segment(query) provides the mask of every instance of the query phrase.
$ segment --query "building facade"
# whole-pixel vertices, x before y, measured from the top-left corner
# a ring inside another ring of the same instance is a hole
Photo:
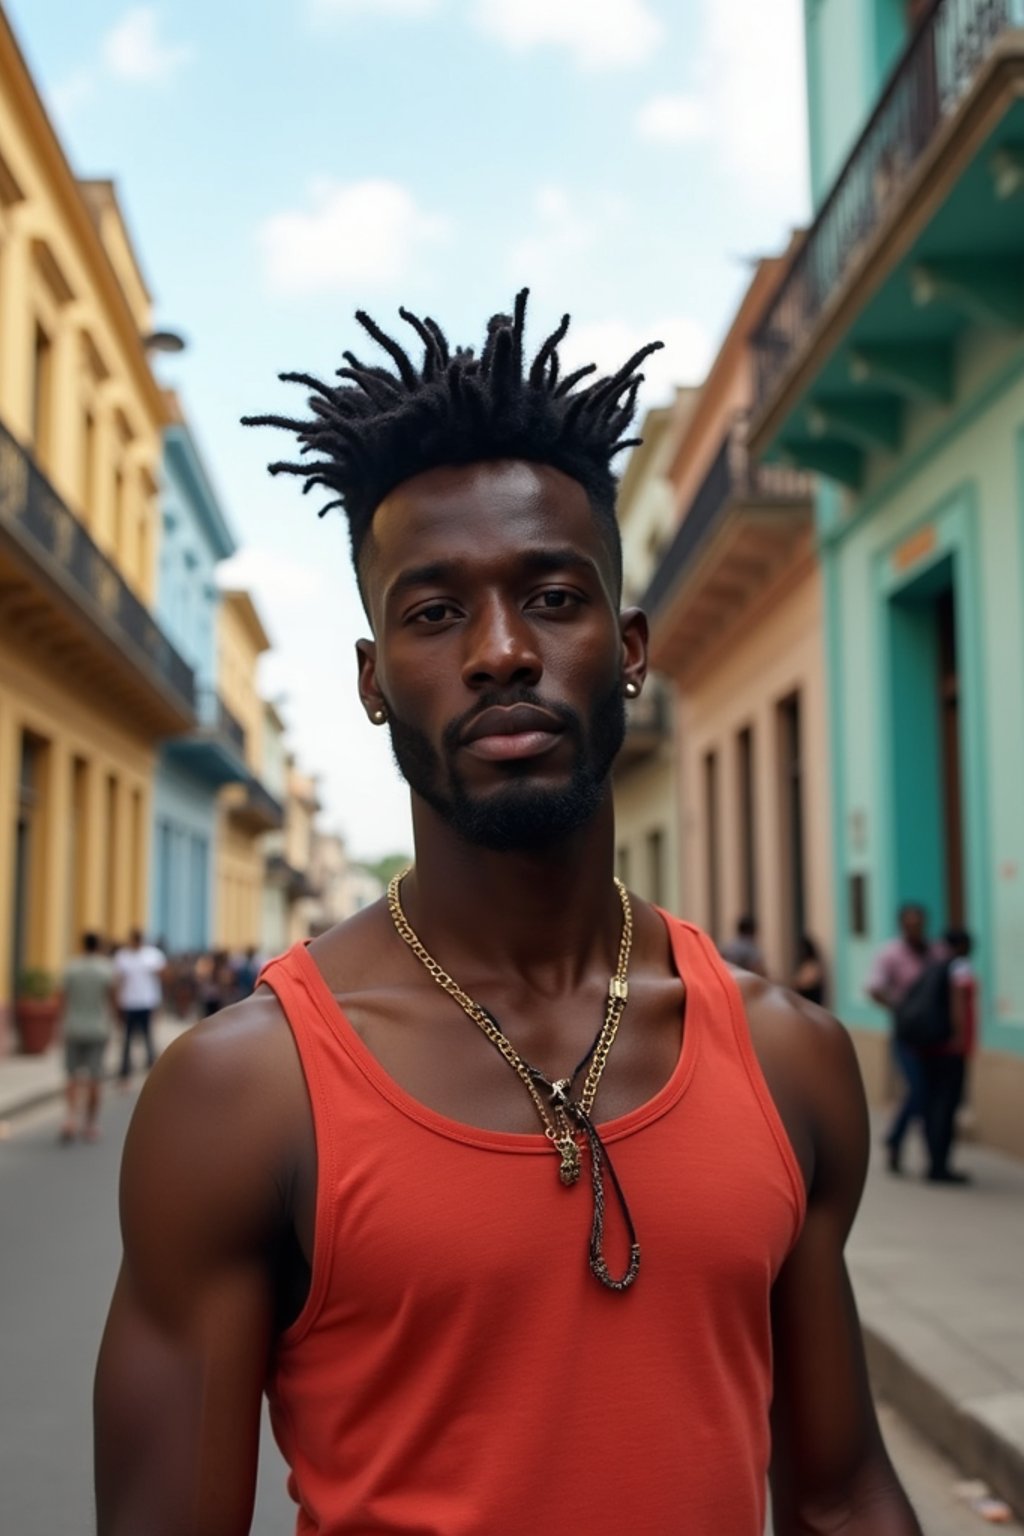
[[[770,975],[790,980],[802,935],[812,936],[829,964],[832,936],[826,718],[820,581],[814,545],[810,481],[796,471],[754,465],[745,442],[753,386],[752,335],[787,266],[784,257],[760,263],[711,369],[672,445],[664,470],[672,499],[674,532],[642,603],[650,616],[652,660],[673,682],[677,723],[678,778],[681,788],[681,908],[720,943],[732,935],[741,915],[754,918]]]
[[[159,622],[193,670],[196,683],[197,722],[194,729],[169,740],[161,749],[153,780],[150,929],[168,953],[207,951],[212,946],[218,791],[226,783],[241,782],[246,778],[245,729],[228,708],[217,687],[217,619],[220,597],[215,577],[217,563],[229,557],[236,547],[193,437],[173,396],[168,398],[169,424],[165,430],[156,610]]]
[[[935,929],[962,922],[974,933],[980,989],[980,1053],[973,1073],[972,1100],[981,1135],[1024,1152],[1024,807],[1024,186],[1024,3],[1020,0],[941,0],[917,8],[885,0],[807,0],[807,63],[816,218],[757,334],[758,396],[751,436],[757,452],[819,472],[817,519],[824,583],[830,711],[838,1012],[854,1027],[870,1087],[882,1088],[888,1022],[864,995],[871,954],[893,931],[901,902],[922,902]]]
[[[245,740],[245,779],[228,785],[219,792],[216,874],[215,946],[235,953],[261,944],[264,923],[265,835],[284,827],[284,802],[269,791],[264,781],[264,737],[266,705],[258,690],[257,670],[259,658],[271,645],[251,596],[246,591],[223,591],[218,612],[218,688],[230,715],[240,724]]]
[[[84,927],[118,938],[147,919],[152,772],[159,740],[195,725],[193,672],[152,615],[160,530],[157,497],[164,405],[146,355],[152,308],[110,183],[75,179],[4,17],[0,11],[0,1009],[7,1011],[17,974],[31,967],[57,972]]]
[[[627,734],[614,768],[616,867],[619,877],[642,897],[674,912],[680,911],[681,893],[680,835],[681,813],[673,690],[668,680],[652,669],[638,700],[626,702]],[[639,604],[676,527],[677,517],[667,470],[697,394],[681,388],[670,405],[647,411],[641,430],[642,442],[631,454],[618,488],[617,511],[623,550],[623,607]]]

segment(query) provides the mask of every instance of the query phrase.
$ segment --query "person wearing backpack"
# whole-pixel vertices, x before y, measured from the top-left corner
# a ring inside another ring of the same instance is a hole
[[[967,1064],[973,1051],[976,1031],[976,978],[970,958],[972,938],[965,929],[953,927],[943,935],[947,958],[941,963],[945,978],[944,1010],[946,1026],[944,1038],[920,1047],[924,1089],[925,1128],[929,1155],[928,1180],[935,1183],[962,1184],[969,1182],[969,1174],[949,1167],[949,1161],[955,1138],[956,1115],[964,1094]]]
[[[885,1137],[889,1172],[901,1173],[903,1143],[913,1120],[925,1121],[925,1085],[923,1064],[918,1050],[902,1040],[896,1026],[896,1012],[909,990],[919,979],[931,961],[943,958],[942,952],[930,943],[927,936],[927,911],[920,903],[908,902],[901,907],[898,915],[899,935],[882,946],[875,955],[866,985],[867,996],[889,1012],[892,1023],[892,1048],[895,1061],[906,1085],[904,1095]]]

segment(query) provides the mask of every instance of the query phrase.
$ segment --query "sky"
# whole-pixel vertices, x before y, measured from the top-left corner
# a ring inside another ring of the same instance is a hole
[[[703,376],[760,254],[777,251],[809,212],[800,0],[276,0],[191,0],[127,6],[120,0],[4,0],[6,11],[77,174],[113,177],[155,308],[155,323],[186,335],[186,352],[155,360],[162,381],[177,388],[239,547],[223,579],[252,591],[274,645],[261,664],[261,689],[280,702],[301,767],[319,776],[324,826],[342,832],[356,858],[412,848],[407,793],[391,762],[386,733],[367,724],[355,691],[354,641],[368,631],[350,567],[345,523],[337,512],[322,520],[291,478],[269,478],[265,464],[289,445],[281,434],[242,429],[239,416],[268,410],[303,411],[303,393],[276,380],[285,368],[330,376],[349,346],[368,359],[374,351],[352,317],[363,306],[390,330],[400,304],[436,316],[453,342],[479,344],[488,314],[509,308],[518,287],[531,286],[528,339],[537,344],[566,309],[575,320],[563,352],[571,362],[617,366],[641,342],[658,337],[667,345],[647,366],[646,408]]]

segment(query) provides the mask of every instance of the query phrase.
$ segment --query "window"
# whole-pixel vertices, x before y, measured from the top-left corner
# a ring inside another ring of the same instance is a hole
[[[806,906],[804,828],[804,798],[800,693],[795,692],[777,704],[777,722],[780,778],[781,866],[783,883],[782,910],[786,927],[785,942],[791,961],[795,961],[799,938],[806,930]]]
[[[53,352],[51,340],[44,328],[37,322],[35,330],[33,391],[32,402],[32,440],[36,458],[43,469],[48,470],[52,448],[53,370]]]
[[[738,732],[736,740],[739,802],[739,838],[741,907],[744,913],[756,918],[758,908],[757,895],[756,844],[753,726],[747,726]]]
[[[718,856],[719,844],[719,809],[718,754],[713,750],[706,753],[704,759],[705,830],[706,848],[706,918],[709,934],[717,943],[721,933],[721,900]]]

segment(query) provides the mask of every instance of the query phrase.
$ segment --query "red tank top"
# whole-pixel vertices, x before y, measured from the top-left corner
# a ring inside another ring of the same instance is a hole
[[[569,1191],[559,1184],[553,1151],[543,1136],[480,1130],[439,1115],[412,1098],[384,1071],[344,1016],[306,948],[298,945],[262,973],[287,1015],[305,1071],[315,1128],[318,1176],[311,1288],[303,1313],[279,1340],[267,1385],[274,1433],[289,1465],[300,1536],[561,1536],[570,1528],[596,1536],[761,1536],[764,1527],[771,1385],[770,1290],[804,1218],[803,1180],[752,1049],[740,994],[709,940],[693,926],[667,918],[676,964],[688,987],[682,1050],[670,1079],[650,1102],[600,1127],[633,1214],[642,1253],[639,1277],[627,1293],[612,1293],[597,1283],[586,1262],[592,1205],[587,1177]],[[608,1233],[610,1269],[621,1274],[626,1256]]]

